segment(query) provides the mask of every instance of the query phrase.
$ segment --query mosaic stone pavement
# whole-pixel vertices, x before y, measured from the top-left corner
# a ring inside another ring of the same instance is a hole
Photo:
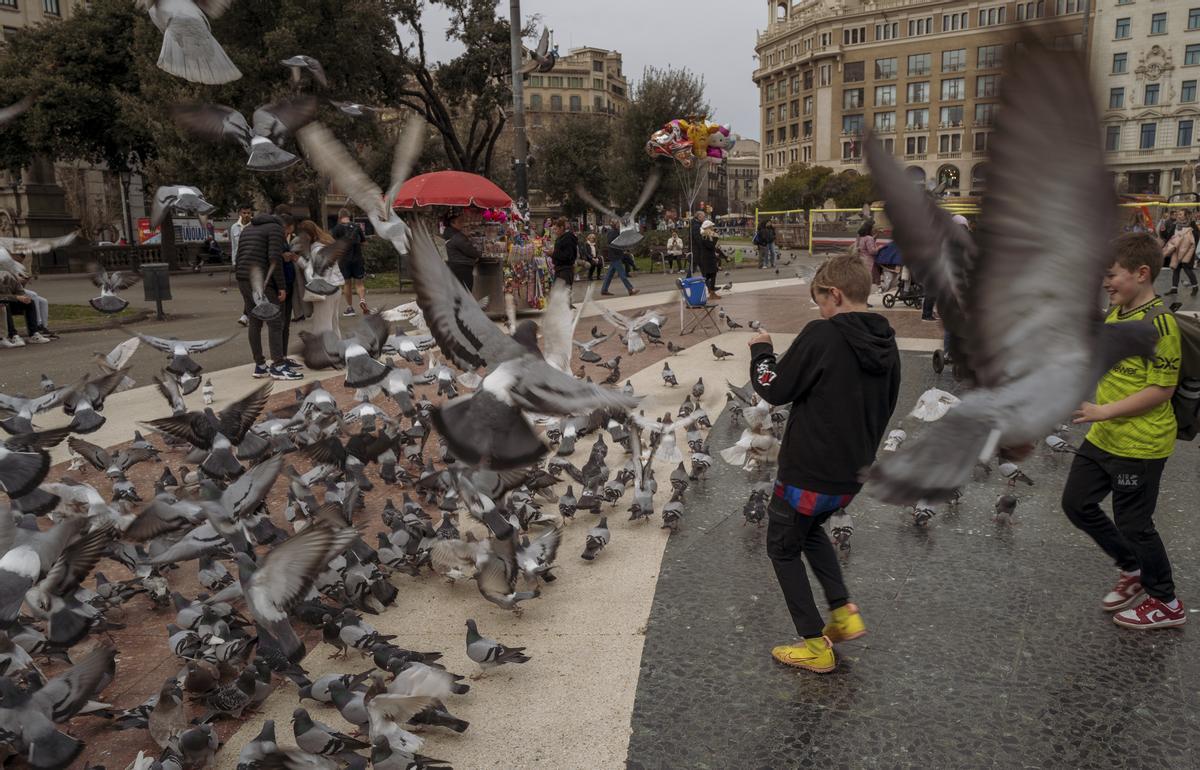
[[[917,528],[904,510],[862,497],[850,507],[856,528],[844,564],[848,586],[869,627],[867,637],[838,646],[839,668],[825,677],[785,668],[772,660],[769,648],[795,636],[765,552],[765,530],[744,525],[741,511],[755,477],[723,463],[714,466],[686,513],[683,527],[667,546],[646,637],[628,757],[629,768],[934,767],[1196,767],[1200,740],[1200,628],[1139,632],[1117,628],[1098,605],[1116,575],[1102,553],[1064,518],[1058,500],[1070,459],[1041,448],[1021,466],[1037,483],[1016,490],[1020,503],[1012,526],[992,522],[993,503],[1007,486],[997,472],[968,487],[956,513],[942,506],[928,528]],[[1200,539],[1196,526],[1197,445],[1181,444],[1167,467],[1156,520],[1171,555],[1182,600],[1200,611]],[[912,441],[920,424],[902,417],[926,387],[954,388],[950,377],[933,375],[927,354],[905,353],[903,388],[894,424],[906,428]],[[725,414],[714,427],[713,446],[729,446],[740,433]],[[1068,438],[1078,444],[1085,431],[1076,427]]]

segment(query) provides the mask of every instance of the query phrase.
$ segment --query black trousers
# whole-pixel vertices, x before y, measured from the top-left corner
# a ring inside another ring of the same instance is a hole
[[[572,286],[575,279],[573,266],[556,266],[554,269],[555,280],[562,280],[566,282],[568,286]]]
[[[604,269],[604,265],[603,260],[599,259],[589,261],[589,268],[587,278],[589,280],[599,280],[603,277]]]
[[[15,320],[16,315],[24,315],[28,334],[32,335],[40,329],[37,318],[36,306],[33,302],[25,303],[15,300],[4,302],[8,306],[7,321],[7,336],[12,337],[17,335]]]
[[[814,638],[822,636],[823,621],[816,605],[802,556],[806,559],[821,585],[830,610],[848,604],[848,592],[845,586],[836,551],[822,525],[835,511],[807,517],[791,508],[779,498],[772,497],[768,507],[767,553],[771,561],[797,632],[801,637]]]
[[[452,273],[469,292],[473,291],[474,275],[474,266],[462,264],[448,264],[449,268]]]
[[[1181,263],[1172,269],[1172,287],[1178,287],[1180,278],[1180,273],[1184,271],[1187,275],[1191,286],[1197,286],[1197,280],[1195,272],[1191,263]]]
[[[268,344],[273,364],[281,365],[285,357],[283,341],[283,324],[287,314],[287,308],[282,308],[273,320],[265,323],[256,317],[250,312],[255,305],[250,282],[238,280],[238,286],[243,298],[247,316],[248,339],[254,361],[259,366],[264,366],[266,362],[263,353],[261,336],[263,325],[267,327]],[[277,305],[277,296],[271,296],[271,290],[267,288],[267,300]]]
[[[1062,507],[1071,522],[1091,537],[1122,571],[1141,570],[1141,583],[1147,594],[1164,602],[1175,599],[1175,589],[1168,555],[1153,522],[1160,482],[1166,459],[1148,460],[1118,457],[1084,441],[1073,461],[1062,495]],[[1099,503],[1112,494],[1113,518],[1108,518]]]
[[[704,276],[706,284],[710,293],[716,292],[717,288],[716,282],[717,272],[714,272],[708,273],[704,273]]]
[[[935,298],[931,291],[925,294],[922,304],[922,319],[932,319],[935,307]]]

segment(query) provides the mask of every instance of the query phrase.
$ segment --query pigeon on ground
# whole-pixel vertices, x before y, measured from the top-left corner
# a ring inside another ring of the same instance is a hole
[[[301,54],[292,56],[281,61],[280,64],[290,69],[293,83],[299,83],[304,72],[308,72],[313,79],[323,87],[328,87],[328,81],[321,63],[311,56]]]
[[[732,357],[734,354],[723,350],[719,348],[714,344],[710,344],[713,354],[716,360],[721,361],[728,357]]]
[[[912,506],[910,513],[915,524],[920,527],[927,526],[936,514],[930,502],[924,500],[920,500]]]
[[[163,749],[181,735],[188,727],[188,720],[182,697],[182,690],[176,677],[166,679],[148,716],[148,728],[150,737]]]
[[[231,0],[140,0],[139,4],[147,10],[153,23],[164,34],[157,65],[160,69],[191,82],[212,85],[227,83],[239,79],[242,75],[211,33],[209,19],[219,17],[230,6]]]
[[[337,730],[322,722],[314,720],[306,709],[298,708],[293,711],[292,725],[297,747],[310,754],[350,759],[356,751],[367,748],[369,744],[358,740]]]
[[[484,637],[479,634],[475,620],[469,618],[465,624],[467,629],[466,638],[466,649],[468,657],[479,665],[483,670],[510,663],[515,663],[519,664],[527,662],[532,658],[524,654],[525,647],[517,647],[509,648],[492,639]]]
[[[995,503],[993,520],[999,523],[1011,523],[1014,516],[1018,500],[1014,495],[1000,495]]]
[[[1033,480],[1022,471],[1016,464],[1009,462],[1004,462],[999,465],[999,470],[1008,483],[1010,488],[1015,486],[1018,481],[1022,482],[1029,486],[1034,484]]]
[[[1105,270],[1113,263],[1115,196],[1100,143],[1101,131],[1086,67],[1074,52],[1053,50],[1031,41],[1020,56],[1010,59],[1002,81],[1000,116],[989,143],[989,186],[982,202],[979,249],[936,203],[912,184],[905,171],[873,140],[868,146],[868,163],[894,229],[894,236],[914,277],[935,297],[953,342],[952,355],[968,365],[977,387],[903,452],[888,453],[869,471],[870,491],[885,502],[903,503],[923,498],[942,499],[969,479],[974,465],[1001,450],[1038,441],[1093,393],[1099,376],[1129,356],[1152,355],[1157,336],[1152,323],[1104,324],[1095,307]],[[1061,221],[1076,221],[1079,236],[1064,240]]]
[[[669,339],[666,343],[667,351],[672,355],[676,355],[684,350],[684,348],[676,345]]]
[[[215,401],[215,388],[212,382],[211,377],[204,382],[202,389],[202,396],[205,406],[211,406]]]
[[[174,186],[161,186],[156,190],[152,205],[150,224],[151,228],[159,228],[171,214],[180,214],[196,218],[205,227],[208,215],[217,209],[205,199],[202,192],[195,187],[176,185]]]
[[[91,278],[92,283],[100,289],[100,295],[89,300],[90,305],[99,312],[109,314],[119,313],[127,307],[129,303],[117,295],[117,292],[130,288],[141,280],[141,276],[136,273],[132,273],[119,271],[109,272],[102,267],[95,265]]]
[[[702,376],[700,377],[691,389],[691,393],[692,397],[698,400],[704,395],[705,387]]]
[[[1059,436],[1055,434],[1051,434],[1044,439],[1046,444],[1054,453],[1064,453],[1075,454],[1079,451],[1075,447]]]
[[[284,99],[258,108],[254,111],[251,125],[239,111],[224,105],[192,104],[176,106],[173,112],[176,122],[190,134],[212,141],[231,139],[241,145],[248,155],[247,167],[256,171],[279,171],[296,163],[300,158],[281,147],[287,138],[316,117],[317,101],[312,95],[301,95]]]
[[[594,527],[590,528],[586,536],[584,551],[581,556],[585,560],[591,561],[595,559],[597,554],[606,547],[610,540],[611,535],[607,523],[607,517],[602,517],[598,524]]]

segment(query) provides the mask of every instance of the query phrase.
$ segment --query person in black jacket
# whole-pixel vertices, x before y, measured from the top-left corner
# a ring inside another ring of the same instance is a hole
[[[716,278],[719,268],[715,241],[703,235],[703,225],[707,216],[703,205],[696,208],[690,229],[690,246],[693,256],[693,263],[691,267],[698,270],[705,278],[709,293],[709,297],[713,299],[721,299],[716,290]]]
[[[248,320],[248,338],[255,364],[254,377],[287,380],[301,379],[301,375],[288,366],[284,344],[284,314],[288,312],[288,295],[283,266],[287,243],[293,224],[292,218],[286,211],[276,208],[277,214],[256,216],[240,234],[238,246],[238,257],[235,274]],[[264,291],[267,301],[282,306],[281,311],[273,320],[266,322],[268,343],[272,364],[269,368],[263,354],[261,335],[263,323],[250,312],[255,306],[251,281],[251,271],[260,273],[265,282]]]
[[[823,318],[807,324],[781,359],[776,357],[769,334],[761,333],[751,339],[751,382],[756,393],[770,404],[792,404],[779,455],[779,470],[768,512],[767,549],[800,641],[774,648],[772,655],[782,663],[823,673],[837,665],[831,643],[860,637],[867,631],[857,607],[850,603],[834,547],[821,525],[850,502],[860,490],[859,472],[874,462],[876,451],[896,404],[900,382],[900,360],[894,333],[884,316],[865,311],[872,277],[857,256],[838,256],[826,261],[812,278],[811,295]],[[822,585],[832,618],[824,627],[807,578],[802,554]]]
[[[443,236],[446,242],[447,264],[451,272],[464,286],[469,291],[473,291],[474,273],[475,267],[481,257],[479,250],[470,239],[459,229],[462,223],[463,211],[455,208],[444,220]]]
[[[555,276],[555,280],[563,280],[570,286],[574,284],[574,268],[579,252],[579,243],[575,234],[571,231],[565,218],[560,217],[554,222],[552,231],[555,238],[554,248],[551,257]]]

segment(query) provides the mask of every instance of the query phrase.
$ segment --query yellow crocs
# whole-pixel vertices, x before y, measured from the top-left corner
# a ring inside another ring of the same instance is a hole
[[[830,622],[824,627],[823,632],[832,642],[843,642],[853,640],[864,636],[867,630],[858,607],[851,603],[833,610]]]
[[[804,639],[800,644],[776,646],[772,651],[772,656],[778,661],[786,665],[804,669],[819,673],[828,673],[836,667],[836,660],[830,639],[823,637],[812,639]]]

